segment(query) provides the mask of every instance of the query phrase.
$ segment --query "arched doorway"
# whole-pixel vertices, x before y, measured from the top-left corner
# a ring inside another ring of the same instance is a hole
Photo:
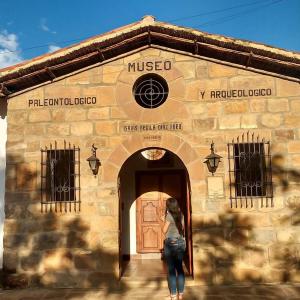
[[[128,262],[145,260],[149,259],[154,260],[161,261],[161,251],[163,247],[163,241],[164,237],[162,233],[161,226],[158,220],[159,214],[165,213],[165,202],[167,198],[172,197],[178,199],[181,208],[184,214],[187,244],[187,249],[186,256],[184,260],[187,274],[193,275],[192,253],[191,214],[190,185],[188,172],[182,160],[174,153],[166,149],[155,147],[157,148],[145,148],[138,151],[133,154],[125,161],[120,170],[119,175],[119,215],[120,237],[119,235],[120,255],[120,276],[126,273],[126,266],[128,266]]]

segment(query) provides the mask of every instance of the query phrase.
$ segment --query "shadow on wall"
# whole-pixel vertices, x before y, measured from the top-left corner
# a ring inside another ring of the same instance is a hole
[[[24,164],[19,156],[8,157],[7,166],[6,199],[5,211],[6,215],[4,247],[4,267],[2,277],[2,286],[9,288],[16,288],[32,286],[70,287],[102,288],[108,296],[117,290],[121,295],[126,293],[129,288],[125,281],[119,281],[116,275],[106,272],[116,267],[118,257],[97,243],[92,246],[90,242],[91,233],[89,223],[81,217],[80,213],[73,212],[68,214],[50,213],[40,213],[36,208],[40,206],[40,192],[31,188],[38,186],[39,179],[36,172],[31,171],[30,164]],[[206,287],[201,288],[206,296],[215,294],[218,285],[235,284],[248,285],[273,281],[276,275],[276,282],[300,282],[299,243],[300,206],[300,198],[295,197],[289,202],[289,212],[285,211],[284,215],[277,212],[270,213],[278,226],[282,226],[282,230],[291,234],[284,238],[276,237],[268,247],[256,238],[261,234],[265,235],[262,240],[274,229],[275,223],[269,228],[264,228],[259,232],[256,224],[258,215],[246,212],[237,214],[233,211],[216,214],[212,220],[202,220],[194,223],[194,244],[197,248],[194,258],[194,265],[201,273],[200,279]],[[276,182],[287,192],[290,188],[289,181],[278,180],[291,171],[282,168],[274,173]],[[275,286],[269,288],[262,286],[260,296],[264,294],[276,297],[280,289]],[[162,282],[155,278],[143,283],[144,288],[154,282],[158,289],[162,286]],[[199,292],[188,295],[191,300],[199,298]],[[300,176],[296,175],[292,184],[299,185]],[[232,286],[232,290],[239,289]],[[86,291],[82,290],[82,296]]]
[[[286,199],[285,210],[278,208],[274,202],[274,211],[270,208],[266,210],[267,216],[262,212],[248,211],[236,213],[234,209],[220,214],[216,214],[209,220],[203,220],[193,223],[194,233],[193,243],[196,248],[194,259],[196,265],[200,273],[199,280],[204,283],[205,296],[218,295],[217,286],[230,284],[243,285],[263,284],[271,282],[286,283],[300,283],[300,277],[300,193],[296,196],[291,194],[300,189],[300,172],[295,169],[285,169],[282,156],[276,155],[272,160],[273,171],[274,189],[281,190]],[[280,287],[259,285],[259,299],[265,295],[268,299],[278,299],[282,293]],[[230,287],[232,294],[247,295],[256,300],[250,289],[245,293],[245,288],[235,287]],[[298,295],[299,290],[290,286],[290,292]]]
[[[121,291],[126,290],[126,285],[119,282],[117,276],[107,270],[114,270],[117,262],[115,254],[102,247],[97,243],[91,247],[91,235],[89,221],[81,219],[80,212],[62,213],[41,213],[40,208],[40,192],[37,188],[39,179],[31,164],[22,162],[22,158],[17,156],[7,158],[7,171],[5,211],[6,217],[4,230],[5,234],[4,241],[4,263],[1,281],[3,288],[21,288],[32,286],[71,287],[102,288],[108,295],[117,288]],[[94,233],[95,239],[98,234]]]

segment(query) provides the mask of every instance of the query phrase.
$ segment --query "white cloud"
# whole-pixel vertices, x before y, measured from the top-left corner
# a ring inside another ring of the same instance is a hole
[[[4,30],[0,32],[0,68],[3,68],[20,62],[24,59],[20,56],[20,52],[17,35],[12,33],[9,33],[5,30]]]
[[[47,24],[47,22],[46,18],[42,18],[40,21],[40,27],[43,31],[48,32],[54,34],[56,34],[56,31],[55,31],[49,30],[51,29],[47,26],[46,22]]]
[[[48,49],[48,53],[54,52],[60,49],[62,49],[58,46],[54,45],[50,45]]]

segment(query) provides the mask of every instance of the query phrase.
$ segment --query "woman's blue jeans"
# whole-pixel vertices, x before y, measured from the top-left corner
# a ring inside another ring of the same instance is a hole
[[[178,238],[174,239],[170,238],[167,238],[164,243],[164,256],[167,263],[168,271],[168,283],[171,296],[172,295],[176,295],[176,293],[183,293],[185,281],[185,277],[182,264],[183,258],[185,251],[186,246],[184,238]],[[177,271],[177,276],[176,274]]]

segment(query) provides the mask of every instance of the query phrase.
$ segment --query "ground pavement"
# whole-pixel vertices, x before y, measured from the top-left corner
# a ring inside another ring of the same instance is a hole
[[[0,299],[3,300],[75,300],[97,300],[101,299],[110,300],[122,299],[126,300],[145,299],[153,299],[157,300],[161,299],[165,299],[168,294],[167,288],[164,286],[147,286],[143,287],[136,287],[128,288],[125,290],[116,289],[112,290],[86,289],[30,289],[8,290],[0,290]],[[237,299],[254,300],[267,300],[271,299],[290,300],[300,300],[300,285],[293,286],[289,285],[253,285],[251,286],[190,286],[186,287],[185,299],[190,300],[233,300]]]

